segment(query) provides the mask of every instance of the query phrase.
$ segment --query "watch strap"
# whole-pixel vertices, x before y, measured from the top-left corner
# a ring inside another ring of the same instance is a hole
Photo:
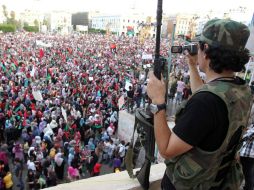
[[[162,103],[164,104],[157,104],[158,111],[155,113],[157,113],[162,110],[164,110],[162,109],[166,110],[166,103]]]

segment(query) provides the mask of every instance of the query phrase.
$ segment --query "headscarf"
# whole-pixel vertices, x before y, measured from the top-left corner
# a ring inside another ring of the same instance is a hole
[[[93,138],[90,138],[88,144],[89,151],[90,150],[95,150],[95,146],[93,142]]]
[[[63,158],[61,157],[62,155],[62,153],[57,153],[54,158],[55,162],[58,166],[61,166],[63,162]]]

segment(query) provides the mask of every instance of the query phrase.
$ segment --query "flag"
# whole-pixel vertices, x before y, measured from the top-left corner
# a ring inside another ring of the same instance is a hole
[[[13,70],[16,70],[16,66],[13,62],[11,65],[11,66]]]
[[[20,110],[20,106],[19,106],[15,108],[14,112],[16,113]]]
[[[32,91],[32,93],[34,97],[35,100],[38,101],[42,101],[43,99],[42,95],[40,91]]]
[[[4,72],[6,72],[6,68],[4,64],[2,63],[1,62],[1,67]]]
[[[44,53],[43,49],[40,49],[39,56],[40,60],[44,55]]]
[[[22,123],[22,126],[25,127],[27,125],[25,117]]]

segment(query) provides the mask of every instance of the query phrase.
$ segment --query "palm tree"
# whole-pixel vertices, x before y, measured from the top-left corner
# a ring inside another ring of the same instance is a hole
[[[7,9],[5,5],[2,5],[3,11],[3,13],[6,18],[7,20],[8,18],[8,14]]]

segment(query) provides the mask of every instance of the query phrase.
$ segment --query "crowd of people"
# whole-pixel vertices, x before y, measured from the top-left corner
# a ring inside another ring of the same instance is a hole
[[[103,163],[109,163],[112,168],[112,172],[117,172],[122,169],[127,143],[118,139],[116,134],[118,127],[118,113],[119,109],[118,100],[122,95],[127,100],[126,82],[130,83],[135,93],[132,96],[137,104],[135,108],[140,106],[139,98],[142,94],[139,87],[144,85],[137,74],[139,65],[142,64],[142,53],[153,54],[155,44],[153,40],[148,40],[142,45],[136,37],[114,36],[106,36],[94,34],[60,36],[58,35],[25,33],[3,34],[0,39],[0,137],[1,144],[0,155],[0,189],[12,189],[13,187],[21,189],[38,189],[53,186],[60,182],[77,180],[86,177],[99,175]],[[166,55],[168,50],[165,43],[162,43],[162,55]],[[112,44],[116,44],[114,50]],[[143,94],[145,98],[145,90]]]

